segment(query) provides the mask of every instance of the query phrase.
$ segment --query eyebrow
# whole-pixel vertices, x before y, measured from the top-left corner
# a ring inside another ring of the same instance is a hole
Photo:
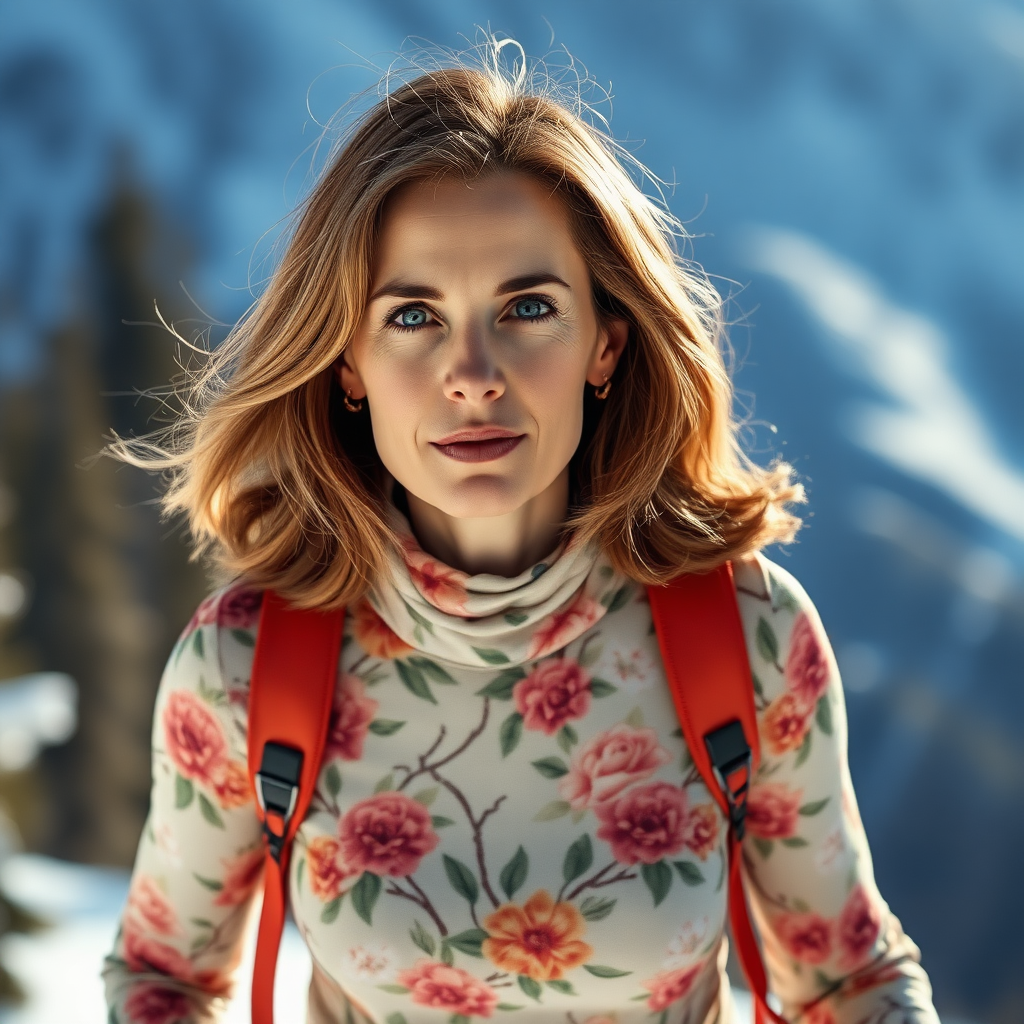
[[[443,299],[443,294],[439,289],[423,284],[407,283],[397,279],[386,283],[376,290],[369,298],[369,303],[385,296],[408,298],[419,298],[439,301]],[[547,272],[539,272],[510,279],[500,284],[494,293],[496,297],[546,284],[557,284],[571,291],[570,286],[555,274]]]

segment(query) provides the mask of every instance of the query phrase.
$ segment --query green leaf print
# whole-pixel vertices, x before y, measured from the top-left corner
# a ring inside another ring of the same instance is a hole
[[[762,616],[758,621],[756,629],[756,644],[761,657],[770,664],[776,665],[778,657],[778,641],[774,631],[769,623]]]
[[[808,841],[798,836],[791,837],[787,837],[780,840],[782,845],[789,848],[798,848],[805,847],[809,845]]]
[[[433,634],[433,623],[432,623],[407,602],[403,599],[403,603],[409,615],[415,623],[428,631]]]
[[[471,1019],[468,1015],[454,1014],[449,1019],[449,1024],[471,1024]]]
[[[194,787],[191,781],[176,773],[175,778],[175,807],[178,809],[186,809],[191,803],[194,796]]]
[[[306,865],[306,859],[303,858],[299,860],[296,872],[296,887],[298,891],[301,891]]]
[[[436,800],[440,787],[434,786],[422,790],[413,795],[412,799],[423,806],[428,807]]]
[[[223,888],[223,884],[221,881],[214,879],[208,879],[193,872],[193,876],[200,884],[214,892],[220,892]]]
[[[432,935],[426,930],[418,920],[414,920],[414,925],[409,934],[412,941],[416,946],[425,952],[428,956],[433,957],[436,949],[436,942]]]
[[[444,669],[431,659],[420,656],[411,656],[406,660],[435,682],[444,685],[458,685],[456,680]]]
[[[569,769],[562,759],[554,756],[550,756],[531,762],[532,766],[544,777],[550,779],[560,778],[568,773]]]
[[[755,836],[752,841],[755,847],[764,859],[768,859],[774,849],[774,845],[772,841],[763,839]]]
[[[528,874],[529,866],[529,859],[524,847],[520,845],[513,856],[502,869],[499,878],[500,884],[507,897],[510,901],[525,882]]]
[[[337,896],[325,905],[321,912],[320,919],[322,923],[329,924],[333,922],[338,916],[341,907],[343,896]]]
[[[379,736],[388,736],[393,734],[404,726],[405,721],[401,721],[385,719],[376,719],[371,721],[368,727],[369,731]]]
[[[566,801],[562,800],[554,800],[540,809],[534,817],[533,820],[537,822],[542,822],[554,820],[563,816],[569,813],[571,809],[571,805]]]
[[[764,691],[763,686],[756,674],[752,673],[752,683],[755,694],[762,699],[764,699]]]
[[[475,957],[482,957],[481,943],[489,937],[486,931],[474,928],[449,937],[446,940],[449,945],[460,952]]]
[[[435,704],[437,702],[422,671],[414,665],[398,658],[394,662],[401,681],[409,691],[419,698]]]
[[[609,979],[627,976],[633,972],[625,971],[606,966],[587,964],[582,965],[586,971],[596,977]]]
[[[529,997],[539,1002],[542,994],[542,989],[540,985],[536,980],[525,975],[518,975],[517,979],[520,989]]]
[[[198,804],[203,817],[212,825],[221,829],[225,828],[224,822],[216,809],[207,797],[202,793],[198,793]]]
[[[826,797],[820,800],[807,803],[801,806],[798,813],[803,816],[813,816],[818,814],[828,804],[830,797]]]
[[[625,723],[637,729],[645,728],[645,724],[642,709],[638,706],[633,708],[625,718]]]
[[[513,712],[502,723],[499,730],[499,739],[502,757],[505,757],[515,749],[521,738],[523,727],[523,716],[517,712]]]
[[[250,632],[240,629],[232,629],[230,632],[233,638],[241,645],[252,648],[255,646],[255,638]]]
[[[807,759],[811,750],[812,731],[808,730],[800,747],[798,750],[795,761],[795,767],[800,767]]]
[[[389,984],[385,983],[377,986],[378,989],[391,994],[402,995],[408,994],[410,990],[405,986],[394,984]]]
[[[448,944],[447,939],[442,940],[439,956],[442,962],[448,966],[454,966],[454,953]]]
[[[578,734],[570,725],[566,724],[559,731],[557,735],[557,742],[559,746],[566,754],[571,756],[573,745],[578,742]]]
[[[687,885],[692,887],[702,884],[705,880],[704,875],[696,865],[690,862],[684,861],[678,861],[673,864],[682,881]]]
[[[352,904],[356,912],[367,924],[372,925],[372,911],[382,889],[382,880],[377,876],[365,870],[351,890]]]
[[[474,646],[472,649],[480,658],[484,662],[491,665],[498,665],[507,664],[510,660],[508,656],[501,650],[489,648],[479,648]]]
[[[194,652],[199,659],[204,659],[205,655],[204,648],[204,638],[202,628],[197,628],[193,634],[192,639],[192,645]]]
[[[579,908],[581,914],[587,921],[598,921],[610,916],[618,900],[593,896],[587,897],[582,903]]]
[[[547,980],[545,984],[552,989],[566,995],[578,995],[570,981],[562,979]]]
[[[529,617],[528,613],[522,612],[507,612],[503,617],[505,622],[512,626],[518,626],[526,622]]]
[[[605,680],[598,678],[592,678],[590,684],[590,688],[592,696],[598,698],[608,696],[617,692],[617,688],[611,683]]]
[[[439,828],[447,827],[456,824],[454,820],[445,816],[437,815],[431,816],[431,822],[432,826],[435,830]]]
[[[332,798],[338,796],[342,787],[342,779],[340,771],[337,765],[332,762],[325,771],[325,787]]]
[[[590,835],[585,833],[568,847],[563,863],[563,878],[566,884],[570,883],[589,869],[593,862],[593,850]]]
[[[477,695],[489,697],[500,700],[511,700],[514,686],[520,680],[526,677],[525,671],[521,667],[517,666],[512,668],[505,669],[492,679],[487,685],[477,692]]]
[[[601,599],[601,604],[604,605],[609,613],[613,613],[626,605],[631,597],[633,589],[631,584],[625,584],[611,593],[605,594]]]
[[[828,736],[832,735],[833,730],[831,710],[827,693],[818,700],[815,718],[815,720],[822,732]]]
[[[389,774],[380,780],[379,780],[374,789],[374,793],[386,792],[394,789],[394,778],[393,774]]]
[[[641,864],[641,875],[653,898],[655,907],[661,903],[670,890],[672,882],[672,872],[668,864],[663,860],[650,864]]]
[[[496,1008],[501,1011],[516,1011],[524,1008],[522,1004],[499,1003]]]
[[[475,904],[479,897],[479,888],[475,877],[470,869],[463,863],[447,854],[443,854],[443,860],[444,868],[449,881],[453,888],[471,904]]]
[[[390,1013],[386,1018],[386,1024],[407,1024],[407,1020],[403,1014],[399,1012]]]

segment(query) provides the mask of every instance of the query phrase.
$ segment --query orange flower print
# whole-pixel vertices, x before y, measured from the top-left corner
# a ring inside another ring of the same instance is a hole
[[[413,583],[422,596],[432,605],[444,613],[459,616],[466,616],[467,587],[468,575],[432,558],[416,545],[405,545],[405,560]]]
[[[652,1012],[664,1011],[673,1003],[684,997],[691,989],[694,982],[705,967],[703,962],[691,967],[666,970],[643,982],[643,986],[650,994],[646,1003]]]
[[[212,779],[216,796],[221,807],[225,809],[231,809],[245,806],[254,799],[246,767],[241,761],[225,761],[215,769]]]
[[[345,865],[341,856],[341,847],[339,841],[330,836],[318,836],[309,842],[307,849],[307,864],[309,885],[313,895],[325,902],[329,902],[341,894],[344,881],[358,873]]]
[[[604,610],[600,604],[581,592],[574,602],[567,607],[550,615],[539,624],[531,639],[527,660],[538,659],[561,648],[579,636],[602,616]]]
[[[584,919],[575,906],[566,902],[555,902],[546,890],[538,890],[522,907],[511,903],[503,905],[484,919],[483,925],[490,937],[481,944],[484,955],[501,970],[543,981],[560,979],[564,973],[580,966],[593,955],[592,947],[580,939],[585,929]]]
[[[265,860],[265,856],[261,847],[243,853],[224,863],[227,869],[224,878],[222,887],[213,904],[220,906],[236,906],[246,901],[254,889],[262,874]]]
[[[139,874],[134,880],[128,895],[128,914],[136,917],[141,924],[150,931],[165,936],[177,935],[180,931],[175,910],[155,881],[148,876]]]
[[[499,999],[498,993],[487,984],[462,969],[426,959],[420,959],[413,966],[398,973],[396,980],[399,984],[409,988],[412,1001],[417,1004],[464,1017],[491,1017]]]
[[[803,743],[809,726],[811,709],[793,692],[786,692],[769,704],[765,713],[763,726],[769,748],[773,754],[781,754],[797,748]]]
[[[353,612],[353,631],[356,639],[362,649],[372,657],[387,660],[401,657],[415,650],[397,635],[365,599],[357,605]]]
[[[714,806],[709,802],[692,807],[689,811],[684,826],[685,846],[702,861],[716,848],[719,834],[719,819]]]

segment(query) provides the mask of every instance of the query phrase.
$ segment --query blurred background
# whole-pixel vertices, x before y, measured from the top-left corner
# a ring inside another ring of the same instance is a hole
[[[10,972],[0,991],[27,990],[29,1002],[0,1004],[0,1021],[101,1020],[77,994],[72,1017],[53,1009],[55,965],[93,991],[147,806],[149,725],[160,667],[207,584],[178,527],[159,522],[153,478],[94,456],[110,431],[141,433],[158,424],[160,406],[135,391],[167,383],[182,352],[156,321],[154,305],[187,336],[237,320],[266,276],[268,246],[309,180],[311,148],[334,113],[422,42],[463,49],[481,26],[512,35],[560,74],[588,71],[599,87],[589,94],[617,136],[667,184],[667,201],[693,234],[692,253],[729,296],[740,408],[752,419],[744,441],[755,459],[788,458],[809,489],[808,524],[790,550],[769,552],[802,581],[819,607],[839,658],[848,694],[851,766],[883,893],[923,951],[943,1019],[1015,1024],[1024,1019],[1024,347],[1024,4],[1019,0],[479,0],[290,0],[6,0],[0,4],[0,880],[0,960]],[[33,912],[57,923],[33,933]]]

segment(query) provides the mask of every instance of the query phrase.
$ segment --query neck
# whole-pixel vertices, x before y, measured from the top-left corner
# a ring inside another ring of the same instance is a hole
[[[566,468],[548,488],[513,511],[500,516],[477,518],[460,518],[452,517],[408,492],[407,497],[412,528],[423,550],[450,566],[471,575],[488,574],[513,578],[540,561],[556,547],[568,508],[568,472]]]

